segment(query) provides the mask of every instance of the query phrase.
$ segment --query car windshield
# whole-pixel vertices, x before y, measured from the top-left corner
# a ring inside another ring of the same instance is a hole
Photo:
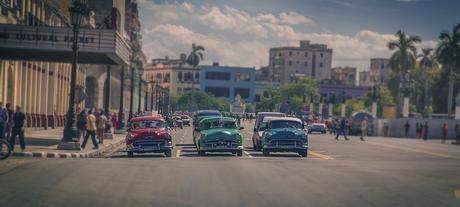
[[[154,128],[164,128],[165,126],[164,121],[158,120],[145,120],[143,121],[135,121],[131,123],[131,128],[133,129],[137,129]]]
[[[302,128],[302,124],[300,122],[294,121],[288,121],[285,120],[281,121],[272,121],[270,124],[270,129],[274,129],[289,128],[300,129]]]
[[[221,114],[217,112],[205,112],[201,113],[198,115],[199,117],[210,116],[221,116]]]
[[[203,125],[203,129],[223,128],[231,129],[236,128],[237,128],[236,122],[234,121],[229,121],[215,120],[217,121],[204,122]]]

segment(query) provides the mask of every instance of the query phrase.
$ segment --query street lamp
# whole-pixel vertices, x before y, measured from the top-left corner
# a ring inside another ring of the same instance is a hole
[[[77,139],[77,130],[74,126],[75,120],[75,100],[76,82],[77,74],[78,52],[78,40],[79,28],[82,22],[83,18],[87,16],[89,12],[87,6],[79,1],[75,0],[72,5],[69,9],[71,20],[71,24],[73,28],[73,43],[72,48],[73,54],[71,70],[70,91],[68,105],[68,109],[66,117],[66,122],[63,134],[61,141],[58,146],[58,149],[71,150],[80,150],[80,145]]]
[[[139,86],[138,89],[138,113],[140,114],[142,110],[141,109],[142,92],[142,84],[143,80],[142,78],[144,71],[143,65],[141,61],[140,60],[139,65],[138,70],[137,70],[139,78],[138,81]]]

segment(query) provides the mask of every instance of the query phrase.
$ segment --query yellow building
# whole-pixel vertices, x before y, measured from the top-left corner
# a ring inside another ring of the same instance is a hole
[[[0,60],[0,102],[9,103],[13,106],[20,105],[27,116],[26,127],[31,128],[43,128],[63,126],[68,104],[68,97],[70,85],[70,64],[62,63],[41,62],[27,61],[14,61]],[[5,24],[17,24],[35,26],[64,26],[65,15],[68,14],[67,10],[63,11],[60,8],[68,8],[70,1],[35,0],[19,0],[17,1],[2,1],[2,10],[0,14],[0,23]],[[85,69],[79,69],[77,75],[77,83],[80,87],[84,87],[85,73]],[[79,103],[79,108],[83,105]]]

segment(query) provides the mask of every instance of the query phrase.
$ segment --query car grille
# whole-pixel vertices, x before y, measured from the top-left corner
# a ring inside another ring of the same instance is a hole
[[[165,144],[165,140],[159,140],[148,139],[144,140],[135,140],[133,144],[135,146],[160,146]]]
[[[286,146],[292,147],[303,146],[304,144],[304,142],[303,141],[295,140],[271,140],[270,143],[270,145],[274,146],[283,147],[288,147]]]
[[[205,146],[210,147],[227,147],[231,148],[233,147],[237,147],[238,145],[235,141],[225,140],[214,140],[210,141],[206,141],[204,142]]]

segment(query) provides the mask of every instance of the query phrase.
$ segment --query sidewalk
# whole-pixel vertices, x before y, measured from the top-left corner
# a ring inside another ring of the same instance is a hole
[[[99,149],[94,150],[92,142],[89,138],[87,145],[85,149],[80,151],[66,150],[57,150],[57,146],[61,140],[63,132],[63,128],[55,128],[57,129],[41,130],[26,130],[25,135],[26,148],[24,152],[21,152],[19,144],[19,139],[18,141],[16,137],[16,143],[14,151],[12,156],[33,157],[40,158],[86,158],[99,157],[106,153],[115,149],[124,144],[125,134],[113,134],[113,139],[105,139],[103,144],[99,145]]]

